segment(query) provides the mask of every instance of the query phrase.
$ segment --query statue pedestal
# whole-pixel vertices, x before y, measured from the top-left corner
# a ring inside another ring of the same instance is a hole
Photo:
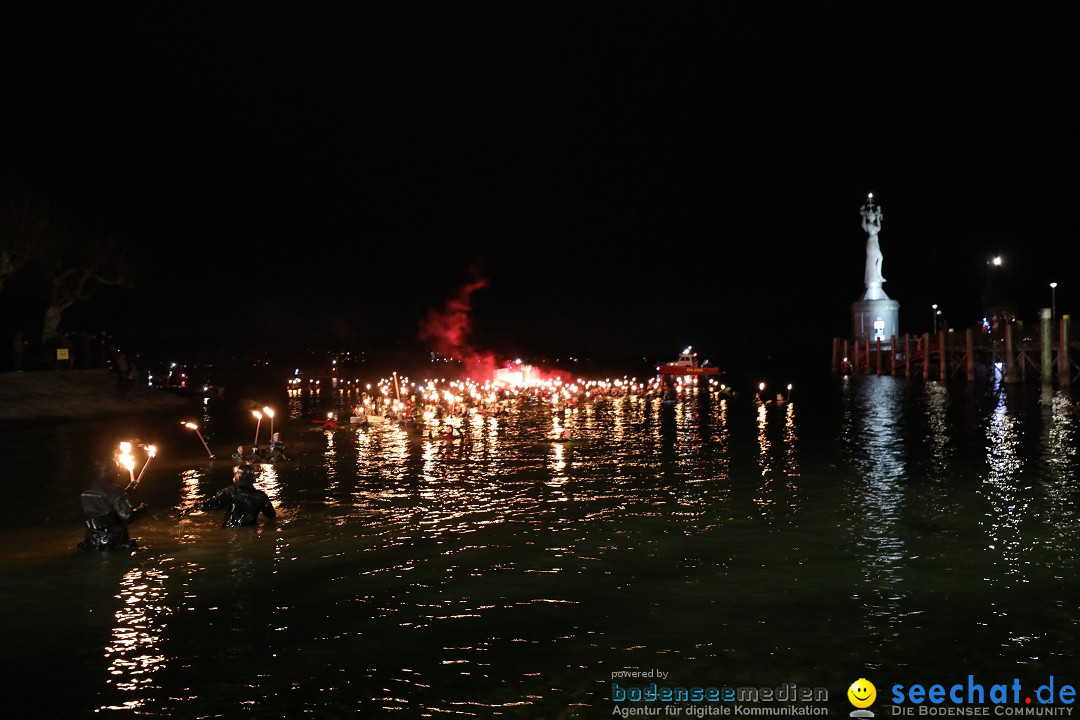
[[[899,336],[899,302],[889,298],[878,285],[866,289],[861,298],[852,305],[852,319],[853,337],[857,340],[869,338],[872,343],[879,337],[882,341],[882,347],[889,347],[890,337]]]

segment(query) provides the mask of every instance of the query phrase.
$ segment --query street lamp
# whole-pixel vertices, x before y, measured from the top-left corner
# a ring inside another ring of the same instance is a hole
[[[933,312],[932,315],[934,334],[936,337],[937,333],[937,317],[939,313],[937,304],[932,304],[932,308]]]
[[[1056,319],[1056,288],[1058,284],[1055,282],[1051,282],[1050,287],[1052,291],[1052,319]]]

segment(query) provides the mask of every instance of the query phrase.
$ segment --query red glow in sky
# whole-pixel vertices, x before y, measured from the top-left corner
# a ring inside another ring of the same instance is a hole
[[[462,286],[443,308],[430,310],[421,324],[419,335],[420,339],[430,344],[431,348],[441,355],[449,356],[462,361],[465,366],[465,375],[475,380],[484,381],[492,378],[496,365],[493,353],[479,351],[472,347],[468,339],[471,328],[472,297],[475,292],[487,286],[487,281],[476,268],[472,268],[473,279]]]

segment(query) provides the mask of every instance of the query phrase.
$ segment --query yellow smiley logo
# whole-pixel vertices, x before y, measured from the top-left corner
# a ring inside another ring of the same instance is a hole
[[[857,708],[865,708],[872,705],[876,698],[876,688],[872,683],[864,678],[860,678],[849,686],[847,694],[848,698],[852,705]]]

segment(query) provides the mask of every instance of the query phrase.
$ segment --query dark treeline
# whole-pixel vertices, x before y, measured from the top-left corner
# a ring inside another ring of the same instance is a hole
[[[16,181],[9,180],[0,185],[0,328],[7,339],[9,365],[17,368],[47,366],[56,359],[56,349],[68,349],[69,363],[83,367],[99,366],[108,361],[113,342],[101,325],[108,320],[81,311],[87,303],[107,289],[128,287],[131,274],[126,247],[117,236],[70,212],[49,197]]]

